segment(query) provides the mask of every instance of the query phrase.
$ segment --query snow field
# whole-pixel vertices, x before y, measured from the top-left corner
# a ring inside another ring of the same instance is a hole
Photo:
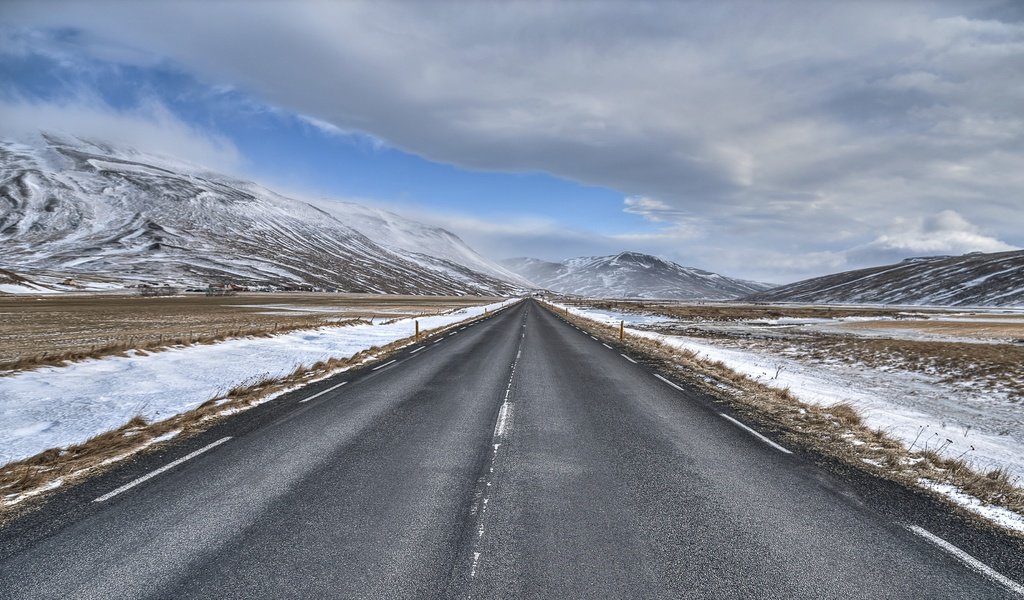
[[[628,334],[658,341],[677,348],[694,352],[702,358],[721,362],[731,369],[771,387],[786,389],[804,403],[826,406],[845,402],[855,407],[869,427],[879,428],[917,450],[930,449],[950,458],[963,458],[980,472],[1000,467],[1024,481],[1024,417],[1018,404],[990,395],[968,395],[925,374],[905,371],[873,369],[842,364],[811,365],[794,358],[753,351],[719,347],[703,339],[658,333],[635,328],[657,322],[672,322],[669,318],[554,304],[572,314],[609,325],[625,321]],[[947,496],[954,502],[1012,529],[1024,532],[1024,516],[996,507],[990,507],[952,487],[929,483],[926,487]]]
[[[298,368],[331,358],[345,358],[375,346],[382,346],[413,335],[417,319],[422,331],[447,326],[509,305],[517,300],[461,309],[441,315],[402,319],[388,324],[333,327],[298,331],[266,338],[241,338],[214,344],[171,349],[142,356],[112,357],[90,360],[59,367],[48,367],[0,378],[0,465],[34,455],[46,449],[80,443],[96,435],[119,427],[137,415],[153,420],[161,420],[191,409],[237,386],[266,378],[281,378]]]

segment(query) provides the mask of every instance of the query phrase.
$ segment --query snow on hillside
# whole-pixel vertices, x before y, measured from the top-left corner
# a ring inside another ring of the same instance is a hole
[[[405,218],[393,212],[352,202],[325,200],[319,200],[310,202],[367,237],[389,248],[448,261],[487,275],[528,288],[530,283],[514,272],[480,255],[455,234],[442,228],[431,226]]]
[[[599,298],[696,299],[723,300],[736,298],[769,288],[766,284],[728,278],[718,274],[690,267],[686,267],[649,255],[633,252],[625,252],[612,256],[586,257],[573,258],[557,263],[531,258],[517,258],[501,261],[505,266],[541,287],[560,293]]]
[[[312,287],[352,292],[510,295],[522,287],[479,269],[489,265],[451,234],[445,245],[421,243],[415,253],[403,248],[409,240],[430,234],[443,239],[448,232],[395,218],[387,228],[372,231],[401,241],[373,240],[345,222],[344,211],[331,211],[286,197],[258,185],[217,174],[178,161],[47,134],[30,143],[0,142],[0,262],[5,270],[4,291],[15,292],[37,288],[62,289],[64,279],[88,282],[91,287],[145,283],[190,286],[226,283],[284,288]],[[489,270],[500,275],[501,268],[494,264]],[[425,255],[436,248],[443,255]]]
[[[843,303],[966,306],[1024,306],[1024,250],[995,253],[973,253],[960,256],[940,256],[908,259],[896,264],[839,273],[797,282],[752,295],[748,299],[754,301],[824,303]]]

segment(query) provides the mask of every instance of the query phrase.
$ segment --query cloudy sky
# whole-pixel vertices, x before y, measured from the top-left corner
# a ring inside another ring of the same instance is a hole
[[[175,155],[303,196],[360,199],[449,227],[490,257],[529,255],[552,259],[633,249],[735,276],[778,282],[921,255],[1007,250],[1024,246],[1024,2],[959,2],[513,3],[83,2],[5,2],[0,19],[0,126],[6,136],[46,128],[122,143],[146,151]]]

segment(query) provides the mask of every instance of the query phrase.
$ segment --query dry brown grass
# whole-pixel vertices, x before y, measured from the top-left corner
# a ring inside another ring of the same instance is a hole
[[[383,346],[369,348],[350,357],[330,359],[297,369],[287,376],[279,379],[260,378],[242,383],[191,410],[158,422],[150,422],[138,415],[120,428],[96,436],[82,443],[61,449],[49,449],[31,457],[0,466],[0,523],[23,509],[30,509],[38,504],[30,500],[43,498],[56,482],[65,487],[109,468],[118,461],[154,447],[153,440],[172,432],[178,432],[177,437],[190,436],[205,430],[225,417],[258,404],[269,396],[293,387],[304,385],[338,371],[365,363],[382,361],[402,348],[417,341],[414,335]],[[436,337],[486,315],[481,315],[443,327],[421,332],[420,341]],[[13,504],[9,500],[19,497],[23,499]]]
[[[1006,393],[1009,398],[1018,402],[1024,400],[1024,346],[1016,344],[987,344],[871,338],[860,338],[849,336],[831,336],[809,339],[803,342],[807,356],[816,361],[836,360],[873,367],[884,367],[935,375],[942,383],[970,382],[988,391]]]
[[[228,297],[211,297],[193,294],[171,297],[145,298],[134,296],[102,294],[66,294],[46,296],[0,296],[0,374],[85,359],[120,354],[132,349],[155,350],[181,345],[213,343],[235,337],[260,336],[336,324],[359,319],[389,319],[432,314],[488,302],[493,299],[474,297],[426,297],[309,293],[245,294]]]
[[[1019,482],[1002,470],[979,472],[967,460],[943,457],[933,450],[913,450],[881,430],[869,428],[854,408],[847,404],[821,406],[803,403],[787,390],[773,388],[729,369],[725,364],[650,339],[627,335],[623,343],[655,362],[675,376],[731,404],[736,411],[785,437],[787,442],[908,486],[917,487],[921,479],[951,484],[983,501],[1024,514],[1024,491]],[[549,306],[554,311],[605,341],[618,341],[618,328],[566,313]],[[967,514],[971,518],[981,521],[977,515]]]
[[[689,321],[735,321],[788,318],[822,318],[877,317],[902,318],[907,313],[907,308],[822,306],[791,306],[772,304],[754,304],[699,302],[617,301],[565,301],[566,304],[635,313],[652,314]],[[915,313],[942,312],[927,308],[914,308]]]
[[[1011,319],[1001,315],[972,315],[970,320],[887,320],[857,321],[844,323],[839,327],[855,332],[869,331],[888,332],[905,331],[930,335],[937,335],[990,340],[1024,340],[1024,318],[1016,315]]]
[[[708,339],[746,349],[783,355],[819,364],[839,362],[850,365],[899,370],[925,374],[945,384],[969,384],[976,391],[1005,394],[1011,401],[1024,402],[1024,345],[1007,343],[978,343],[932,340],[913,340],[798,331],[782,333],[776,332],[774,337],[753,338],[741,331],[711,330],[688,326],[683,328],[659,327],[658,331]]]
[[[369,323],[362,319],[353,319],[341,321],[328,321],[320,319],[311,319],[298,322],[292,322],[282,325],[276,324],[270,329],[257,327],[220,330],[207,334],[190,334],[185,337],[172,338],[161,335],[155,339],[136,338],[129,336],[123,341],[92,347],[88,350],[68,350],[57,353],[44,353],[21,357],[11,362],[0,363],[0,376],[46,366],[59,366],[71,362],[108,356],[127,356],[127,351],[134,351],[137,356],[145,356],[149,353],[176,347],[210,344],[242,337],[268,337],[272,335],[327,326],[338,327]]]

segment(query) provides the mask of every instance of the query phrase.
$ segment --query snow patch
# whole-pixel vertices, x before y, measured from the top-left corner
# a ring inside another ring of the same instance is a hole
[[[984,503],[979,499],[966,493],[954,486],[925,479],[921,479],[918,483],[922,486],[947,498],[954,503],[1007,529],[1024,533],[1024,516],[1005,508]]]
[[[332,358],[345,358],[373,347],[380,347],[413,335],[417,319],[422,330],[439,328],[501,308],[517,301],[513,299],[484,306],[469,307],[441,315],[402,319],[383,324],[330,327],[292,332],[267,338],[247,338],[228,340],[217,344],[176,348],[143,356],[102,358],[56,367],[48,367],[0,378],[0,416],[4,425],[0,432],[0,464],[28,457],[47,449],[81,443],[93,436],[119,427],[138,414],[151,421],[161,420],[191,409],[212,398],[222,395],[235,386],[265,378],[280,378],[292,373],[296,368]]]

